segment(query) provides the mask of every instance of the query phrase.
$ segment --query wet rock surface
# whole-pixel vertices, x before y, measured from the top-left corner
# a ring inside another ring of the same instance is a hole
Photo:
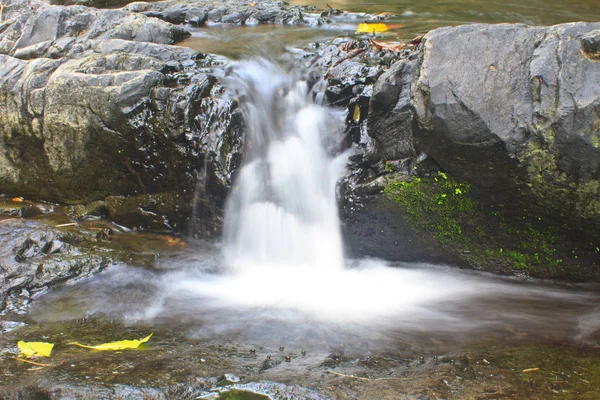
[[[24,314],[32,298],[38,294],[56,286],[86,278],[102,270],[114,262],[111,252],[99,250],[81,249],[81,244],[92,239],[82,234],[77,234],[54,229],[43,223],[22,219],[15,218],[1,221],[0,226],[0,277],[0,314],[5,319],[10,314]]]
[[[135,226],[164,230],[168,229],[185,230],[189,227],[196,190],[202,191],[202,204],[198,205],[201,222],[195,224],[197,233],[208,236],[219,230],[221,214],[230,175],[239,157],[239,119],[230,100],[222,96],[222,89],[213,73],[220,63],[209,56],[189,49],[167,45],[186,37],[186,29],[152,17],[121,10],[100,10],[78,6],[70,7],[52,6],[36,1],[12,1],[4,5],[3,24],[0,33],[0,91],[2,98],[0,121],[4,131],[0,161],[3,172],[0,180],[3,193],[17,193],[33,199],[79,204],[123,196],[142,199]],[[151,207],[168,197],[171,212],[156,214],[158,207]],[[132,212],[106,207],[117,220],[123,215],[132,216]],[[203,187],[195,188],[200,176]]]
[[[582,236],[584,241],[593,241],[598,235],[598,192],[600,153],[598,149],[598,120],[600,82],[597,78],[599,65],[592,57],[598,23],[575,23],[546,27],[529,27],[521,25],[474,25],[437,29],[427,34],[419,56],[413,60],[398,62],[378,81],[371,104],[369,135],[373,137],[380,156],[386,160],[410,157],[423,152],[433,159],[443,170],[471,183],[491,202],[503,203],[506,209],[527,208]]]
[[[355,145],[356,153],[351,157],[350,174],[341,184],[341,213],[349,253],[360,255],[385,254],[392,257],[420,257],[424,261],[444,259],[448,262],[506,274],[520,273],[580,281],[600,279],[600,255],[597,242],[597,186],[599,181],[596,116],[598,107],[597,62],[593,58],[598,24],[577,23],[547,27],[531,28],[519,25],[479,25],[438,29],[429,33],[414,47],[407,47],[401,52],[379,51],[377,41],[346,41],[314,51],[315,63],[327,78],[324,98],[328,103],[346,108],[347,146]],[[408,228],[406,216],[425,206],[433,216],[446,204],[446,196],[462,194],[462,189],[455,193],[432,193],[412,192],[400,208],[379,198],[393,180],[434,182],[441,180],[439,172],[465,184],[474,205],[471,217],[449,223],[448,215],[441,216],[427,228],[416,220]],[[475,260],[471,253],[477,248],[499,253],[509,248],[510,256],[503,254],[492,262],[488,256]],[[447,246],[440,238],[453,235],[450,230],[457,233]],[[408,241],[425,240],[417,248],[409,246]],[[420,202],[426,196],[433,196],[431,205]],[[460,241],[472,233],[471,242],[461,245]]]
[[[306,11],[315,11],[314,7],[300,6],[292,6],[280,1],[268,1],[250,2],[235,0],[231,0],[215,2],[194,2],[187,0],[170,0],[150,3],[142,2],[133,2],[122,9],[154,17],[177,24],[183,23],[198,26],[220,24],[243,25],[274,24],[295,25],[311,23],[317,24],[325,22],[318,19],[318,15],[305,15]]]

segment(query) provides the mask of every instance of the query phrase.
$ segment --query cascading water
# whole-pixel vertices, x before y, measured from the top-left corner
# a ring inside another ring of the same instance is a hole
[[[332,110],[316,104],[310,99],[307,83],[293,78],[272,63],[259,59],[234,69],[225,82],[241,99],[242,111],[246,127],[246,157],[229,200],[225,223],[225,254],[228,265],[237,268],[260,268],[269,267],[312,268],[339,270],[343,267],[343,252],[335,194],[336,183],[342,172],[346,161],[345,153],[333,158],[329,150],[335,147],[336,133],[340,132],[340,118]]]
[[[306,348],[343,343],[358,353],[393,346],[396,339],[418,342],[421,337],[442,332],[445,338],[518,329],[538,335],[575,338],[584,342],[597,335],[600,326],[597,289],[582,287],[574,290],[549,284],[527,283],[441,266],[423,264],[389,263],[381,260],[344,260],[334,187],[344,170],[348,153],[339,154],[338,148],[343,116],[335,110],[313,103],[307,83],[264,60],[239,63],[222,80],[239,99],[246,127],[246,158],[229,197],[222,256],[212,245],[198,245],[188,252],[158,262],[159,273],[135,268],[116,269],[80,287],[65,289],[67,295],[57,292],[57,304],[70,294],[74,303],[60,309],[68,313],[102,313],[111,317],[180,326],[193,336],[228,338],[243,335],[243,341],[276,346],[285,341]],[[37,315],[69,316],[44,311],[43,304],[52,305],[51,299],[43,303]]]

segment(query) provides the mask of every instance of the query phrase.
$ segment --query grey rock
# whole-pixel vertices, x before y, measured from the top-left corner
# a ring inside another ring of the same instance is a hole
[[[413,90],[412,86],[415,79],[415,74],[418,73],[417,62],[408,60],[403,60],[396,63],[378,79],[374,87],[369,106],[368,131],[372,133],[378,154],[385,160],[392,159],[402,159],[415,156],[413,141],[412,135],[403,135],[399,137],[398,132],[410,132],[413,121],[412,96]]]
[[[3,18],[7,27],[0,32],[0,53],[23,59],[30,59],[43,57],[56,58],[67,56],[70,49],[90,40],[115,39],[162,44],[174,44],[188,36],[189,32],[183,28],[155,18],[151,18],[141,14],[117,10],[101,10],[80,6],[51,6],[38,0],[10,0],[5,3]]]
[[[212,72],[214,59],[190,49],[164,44],[179,28],[158,19],[120,10],[95,10],[80,6],[64,7],[26,0],[8,2],[4,14],[11,23],[0,34],[0,47],[7,55],[0,55],[0,125],[5,133],[0,140],[0,191],[36,199],[71,204],[83,204],[127,195],[140,202],[136,208],[129,202],[121,203],[125,209],[109,208],[116,220],[142,228],[183,230],[188,225],[198,176],[202,176],[202,212],[196,230],[204,234],[215,233],[219,228],[222,208],[231,173],[236,167],[240,149],[239,120],[234,118],[235,111]],[[169,199],[170,211],[148,199]],[[152,210],[137,213],[137,221],[129,209]]]
[[[184,23],[194,26],[199,26],[206,23],[215,24],[232,24],[241,25],[247,22],[263,24],[284,24],[288,25],[311,24],[318,24],[323,23],[323,19],[317,14],[312,14],[308,12],[308,7],[296,6],[291,6],[284,3],[270,0],[257,1],[252,4],[236,0],[197,2],[186,0],[168,0],[159,2],[147,3],[138,2],[127,5],[122,9],[131,12],[141,13],[166,21],[179,24]]]
[[[546,27],[530,27],[522,25],[470,25],[437,29],[427,34],[419,55],[414,61],[401,61],[380,78],[374,89],[369,116],[369,133],[376,143],[379,155],[384,159],[399,159],[422,152],[426,153],[446,171],[458,178],[472,183],[483,195],[516,208],[527,206],[545,215],[574,226],[584,224],[583,232],[597,232],[600,227],[600,198],[598,192],[600,173],[600,134],[598,118],[600,114],[600,64],[596,59],[599,23],[575,23]]]
[[[25,311],[35,293],[66,282],[87,277],[104,269],[113,262],[110,252],[98,252],[91,250],[81,251],[80,246],[87,239],[79,234],[63,232],[49,227],[43,223],[19,219],[4,220],[0,227],[0,315],[7,313],[21,313]]]

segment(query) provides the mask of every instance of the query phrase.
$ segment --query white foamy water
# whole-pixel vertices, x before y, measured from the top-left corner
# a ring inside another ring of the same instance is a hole
[[[342,173],[347,156],[343,154],[335,156],[327,148],[335,146],[342,122],[333,110],[314,104],[309,95],[306,82],[298,80],[265,60],[256,60],[235,66],[225,82],[240,98],[246,129],[246,158],[232,190],[226,211],[224,249],[227,265],[243,274],[265,274],[265,267],[280,269],[301,265],[306,274],[341,270],[343,266],[343,251],[335,193],[336,183]]]

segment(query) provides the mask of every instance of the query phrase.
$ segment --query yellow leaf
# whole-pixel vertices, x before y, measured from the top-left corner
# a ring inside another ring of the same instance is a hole
[[[21,354],[26,357],[41,356],[45,357],[49,357],[53,348],[54,344],[53,343],[39,342],[29,342],[19,341],[17,345]]]
[[[356,104],[354,109],[353,116],[353,120],[358,123],[360,120],[360,108],[358,104]]]
[[[358,28],[356,32],[357,33],[375,33],[384,32],[388,30],[388,26],[386,24],[382,23],[361,23]]]
[[[14,202],[22,202],[25,200],[21,197],[17,197],[10,199]]]
[[[148,341],[152,337],[153,333],[144,338],[139,340],[125,340],[97,345],[93,346],[84,345],[76,342],[71,342],[70,344],[85,348],[98,350],[109,351],[115,351],[129,349],[136,349],[142,344]]]

